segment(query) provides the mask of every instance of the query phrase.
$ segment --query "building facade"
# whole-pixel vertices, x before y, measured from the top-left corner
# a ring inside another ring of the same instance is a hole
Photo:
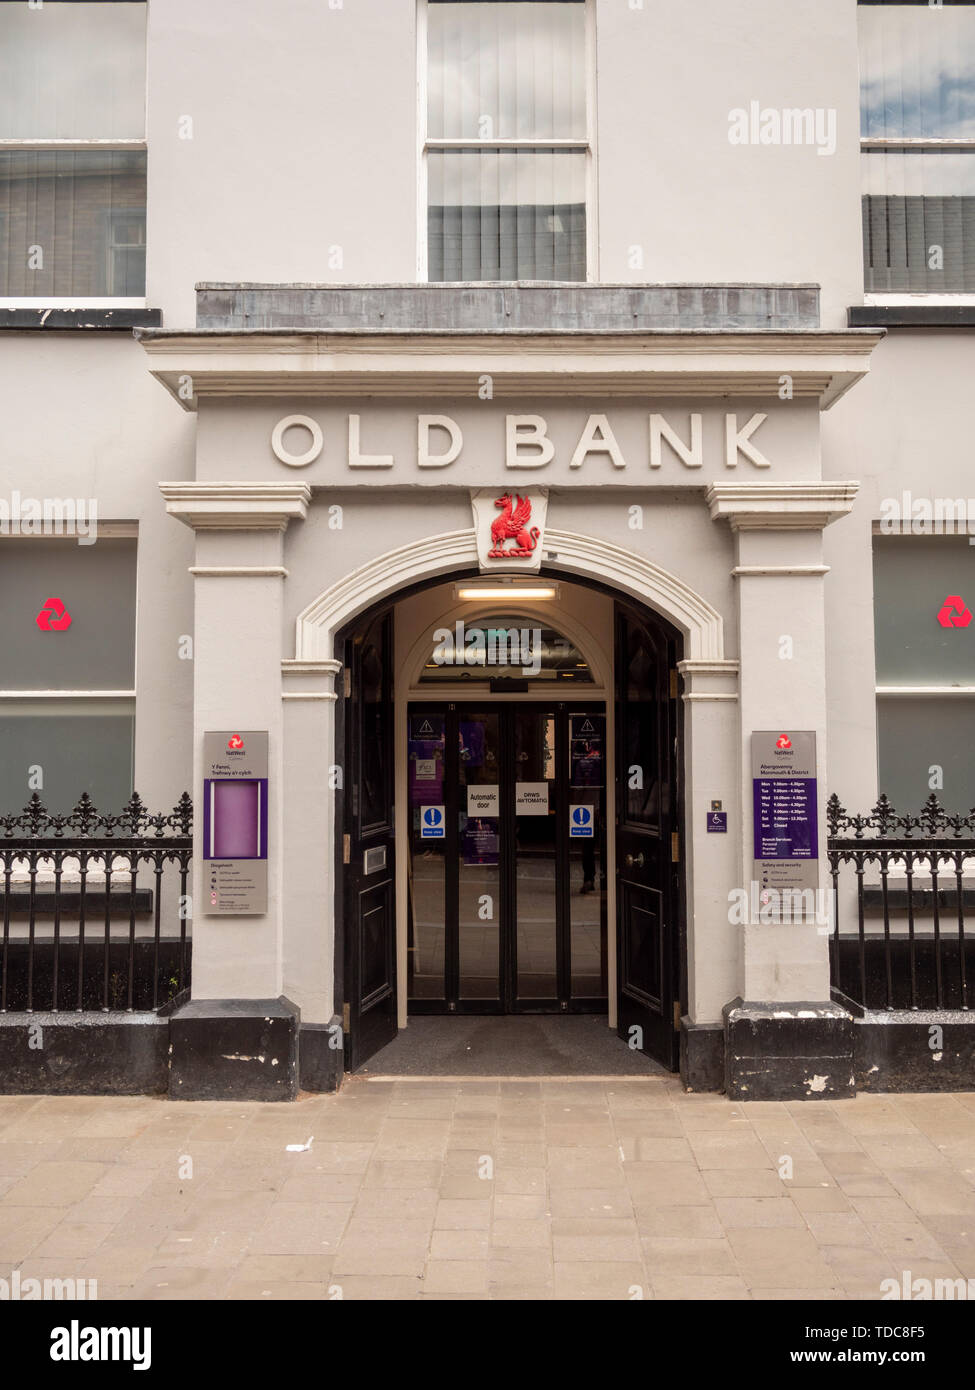
[[[3,399],[0,780],[8,816],[0,1056],[7,1089],[119,1087],[279,1099],[336,1086],[421,1013],[589,1012],[690,1087],[750,1098],[851,1095],[857,1088],[970,1084],[966,923],[975,794],[975,555],[968,533],[975,310],[975,5],[623,0],[300,0],[296,4],[64,3],[0,3],[0,389]],[[172,862],[138,865],[133,845],[47,858],[30,835],[86,836],[87,821],[49,828],[87,793],[99,811],[119,812],[135,790],[158,813],[192,796],[196,837],[180,884]],[[29,1050],[24,1037],[42,1017],[50,1040]],[[891,844],[866,856],[846,836]]]

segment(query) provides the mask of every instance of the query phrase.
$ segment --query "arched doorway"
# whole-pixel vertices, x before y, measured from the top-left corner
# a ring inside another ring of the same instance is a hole
[[[534,652],[530,613],[472,611],[465,631],[483,633],[485,663],[472,687],[467,662],[462,673],[425,659],[426,676],[394,665],[395,603],[375,605],[340,632],[336,653],[348,673],[339,729],[349,779],[340,807],[342,862],[337,865],[337,995],[346,1001],[347,1069],[354,1070],[394,1037],[405,1013],[606,1013],[626,1045],[676,1069],[683,961],[681,718],[677,671],[683,636],[650,609],[613,597],[601,586],[613,640],[603,633],[601,660],[586,661],[589,642],[552,626],[535,628],[542,647]],[[449,655],[457,629],[438,625],[428,632],[426,657]],[[521,681],[511,675],[512,643],[522,640],[527,673]],[[502,673],[489,675],[492,642],[506,661]],[[407,701],[393,699],[394,675]]]

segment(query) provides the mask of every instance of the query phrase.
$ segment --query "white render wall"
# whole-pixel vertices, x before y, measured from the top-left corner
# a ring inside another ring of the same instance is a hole
[[[390,282],[416,278],[418,218],[414,0],[347,0],[340,11],[319,0],[269,7],[250,0],[150,0],[148,300],[170,329],[195,326],[194,283],[203,280]],[[862,302],[855,3],[847,0],[705,0],[683,5],[596,0],[598,275],[604,282],[815,282],[822,286],[823,327],[843,328],[848,305]],[[193,631],[193,533],[165,514],[157,483],[194,478],[200,429],[200,475],[230,480],[290,477],[320,485],[305,521],[292,523],[284,538],[282,604],[267,617],[279,630],[279,656],[294,656],[294,619],[314,598],[351,569],[404,542],[471,525],[467,491],[435,486],[392,491],[368,479],[355,489],[327,464],[292,473],[272,460],[264,425],[284,413],[342,414],[342,403],[291,402],[206,405],[200,417],[184,412],[150,375],[144,350],[124,333],[0,332],[1,486],[33,496],[96,496],[101,520],[135,520],[139,527],[136,787],[152,809],[167,809],[192,782],[192,663],[178,660],[179,638]],[[824,532],[828,719],[827,784],[851,809],[867,809],[876,793],[872,591],[868,534],[882,498],[904,490],[951,496],[971,494],[969,408],[975,348],[967,334],[898,332],[876,350],[871,375],[822,417],[822,476],[862,482],[854,512]],[[738,657],[735,543],[726,525],[710,522],[702,494],[717,468],[676,495],[635,462],[624,480],[603,469],[591,487],[552,495],[549,522],[644,553],[707,599],[725,618],[725,656]],[[728,143],[728,112],[755,99],[765,106],[810,106],[836,110],[839,148],[826,158],[809,148],[737,147]],[[744,403],[774,415],[759,437],[782,440],[769,480],[820,476],[813,428],[798,418],[811,407]],[[694,1017],[713,1020],[737,965],[729,940],[699,937],[691,991]],[[727,731],[727,709],[707,713],[714,745],[702,739],[702,781]],[[691,402],[622,402],[623,413],[662,408],[685,422]],[[503,477],[488,464],[449,481],[483,487]],[[706,873],[711,917],[717,923],[727,885]],[[487,415],[469,442],[484,461],[493,455]],[[323,514],[334,501],[346,508],[343,530],[329,530]],[[628,529],[629,501],[647,504],[643,532]],[[576,422],[584,407],[561,402],[552,417]],[[413,401],[387,407],[404,420],[422,406]],[[192,117],[193,140],[178,138],[183,116]],[[721,765],[715,775],[738,778],[740,768]],[[342,265],[329,264],[331,247],[341,247]],[[544,403],[522,401],[513,410],[543,409]],[[717,851],[706,839],[691,856]],[[365,400],[362,415],[386,408]],[[427,405],[454,414],[450,401]]]

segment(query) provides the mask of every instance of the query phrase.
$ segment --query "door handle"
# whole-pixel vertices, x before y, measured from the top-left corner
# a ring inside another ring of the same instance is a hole
[[[636,857],[631,854],[626,855],[624,861],[626,867],[631,868],[635,867],[639,868],[643,868],[644,864],[644,856],[641,851]]]

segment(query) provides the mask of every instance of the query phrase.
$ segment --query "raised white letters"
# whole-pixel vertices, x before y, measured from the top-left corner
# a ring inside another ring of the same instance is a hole
[[[549,463],[554,456],[554,445],[547,436],[547,424],[543,417],[536,415],[506,415],[506,468],[539,468]],[[533,456],[525,457],[521,451],[530,448],[539,451]]]
[[[703,449],[702,416],[698,414],[690,414],[690,447],[685,446],[682,440],[670,426],[662,414],[651,414],[649,418],[650,438],[650,468],[661,468],[661,439],[665,439],[670,447],[685,466],[691,468],[703,467]]]
[[[417,452],[417,463],[419,468],[434,468],[445,467],[454,461],[460,453],[463,442],[462,432],[456,422],[444,415],[422,415],[418,417]],[[445,431],[450,436],[450,443],[446,453],[433,455],[430,451],[430,432],[433,428]]]
[[[393,455],[365,455],[360,453],[360,416],[356,414],[350,414],[348,424],[348,463],[350,468],[385,468],[392,467],[394,463]]]
[[[570,460],[570,468],[580,468],[588,453],[602,453],[607,454],[616,468],[621,469],[627,466],[606,415],[597,414],[589,416],[582,434]]]
[[[737,427],[737,416],[733,414],[726,414],[725,421],[726,449],[726,466],[732,468],[737,466],[739,453],[745,456],[757,467],[766,468],[771,466],[770,461],[753,445],[748,442],[751,436],[767,418],[767,414],[755,413],[740,431]]]

